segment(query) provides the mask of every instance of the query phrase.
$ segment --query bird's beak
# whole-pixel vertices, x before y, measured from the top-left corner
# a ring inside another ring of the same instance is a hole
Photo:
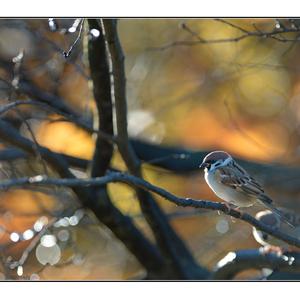
[[[204,169],[209,166],[209,164],[205,162],[203,162],[199,167],[200,169]]]

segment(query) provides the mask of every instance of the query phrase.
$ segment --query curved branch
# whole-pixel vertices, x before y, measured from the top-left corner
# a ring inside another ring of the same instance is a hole
[[[28,177],[10,180],[3,180],[0,184],[0,188],[5,188],[30,184],[43,185],[50,185],[75,187],[84,186],[101,186],[109,183],[120,182],[146,190],[154,193],[179,206],[199,208],[219,211],[248,223],[262,231],[284,241],[289,244],[300,248],[300,240],[275,229],[259,221],[250,215],[237,210],[228,208],[225,204],[214,202],[204,200],[178,197],[171,193],[144,180],[126,173],[116,172],[110,172],[106,176],[88,179],[56,179],[48,178],[44,176]]]
[[[232,279],[239,273],[245,270],[252,269],[262,269],[264,268],[275,269],[279,271],[290,272],[300,272],[300,254],[295,252],[291,253],[287,253],[283,255],[278,255],[274,253],[263,253],[263,251],[259,249],[252,249],[248,250],[241,250],[236,252],[232,252],[228,253],[225,257],[218,262],[214,271],[211,275],[210,279],[217,280],[228,280]]]

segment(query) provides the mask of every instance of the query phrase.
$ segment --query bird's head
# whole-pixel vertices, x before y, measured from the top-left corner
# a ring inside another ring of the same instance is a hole
[[[199,167],[201,169],[207,170],[209,171],[219,167],[224,166],[231,162],[232,161],[232,157],[226,152],[222,151],[214,151],[206,155],[201,164]]]

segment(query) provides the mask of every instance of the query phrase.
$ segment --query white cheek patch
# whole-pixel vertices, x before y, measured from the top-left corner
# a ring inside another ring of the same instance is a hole
[[[219,160],[213,164],[211,166],[209,170],[210,171],[214,171],[212,170],[216,169],[220,167],[223,167],[229,164],[232,160],[232,158],[231,157],[227,157],[229,158],[225,159],[222,163],[221,160]]]
[[[233,158],[229,157],[225,160],[224,160],[221,166],[226,166],[233,160],[231,159]]]

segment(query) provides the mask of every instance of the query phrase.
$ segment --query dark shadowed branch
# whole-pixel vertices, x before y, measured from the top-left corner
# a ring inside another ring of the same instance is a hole
[[[58,96],[52,94],[45,91],[41,89],[37,86],[28,78],[21,78],[19,84],[19,91],[27,95],[31,98],[33,98],[36,100],[46,103],[55,108],[63,112],[73,116],[76,117],[80,118],[80,116],[71,108],[67,105],[63,99]]]
[[[131,142],[138,157],[143,161],[147,163],[149,161],[154,165],[158,166],[170,171],[183,174],[191,173],[199,171],[199,166],[204,157],[208,154],[208,151],[194,151],[180,147],[160,145],[144,141],[131,139]],[[280,164],[265,164],[236,158],[237,161],[251,174],[256,176],[261,181],[263,185],[267,187],[271,186],[276,190],[291,192],[298,192],[300,189],[300,169],[297,167],[291,167]],[[180,159],[177,157],[183,157]]]
[[[190,175],[199,172],[199,166],[208,151],[195,151],[180,147],[157,144],[135,139],[130,139],[130,142],[139,159],[141,160],[143,164],[150,164],[164,169],[168,171],[173,172],[179,175]],[[300,181],[300,169],[297,167],[280,164],[275,164],[259,163],[243,159],[236,159],[250,174],[255,175],[258,179],[266,188],[271,187],[275,190],[285,192],[289,192],[293,193],[299,191]],[[5,161],[6,159],[11,160],[25,157],[25,153],[18,149],[9,148],[9,150],[0,150],[0,160]],[[78,158],[67,155],[60,154],[68,161],[71,166],[79,168],[85,169],[90,161],[85,159]]]
[[[110,228],[115,234],[136,257],[140,262],[148,271],[148,277],[157,278],[165,278],[163,271],[163,261],[156,247],[147,240],[136,227],[130,218],[123,216],[111,201],[106,185],[92,187],[92,191],[94,195],[91,199],[91,205],[98,203],[99,209],[94,209],[100,220]],[[98,114],[96,117],[97,121],[97,128],[106,135],[113,136],[112,96],[111,95],[110,76],[103,29],[100,25],[100,21],[95,19],[88,19],[89,29],[95,29],[99,31],[99,37],[94,39],[90,39],[88,43],[88,55],[92,81],[93,83],[93,92]],[[97,134],[95,148],[91,164],[91,177],[103,176],[106,172],[110,164],[113,152],[113,144],[103,137],[103,134]]]
[[[63,117],[62,120],[68,121],[73,123],[85,130],[89,133],[96,133],[107,140],[107,142],[113,143],[114,139],[112,135],[106,133],[100,129],[94,130],[90,125],[90,124],[72,114],[69,114],[60,110],[53,106],[43,102],[27,99],[29,100],[18,100],[7,104],[2,106],[0,109],[0,116],[10,111],[10,110],[17,109],[18,106],[27,105],[35,106],[41,108],[46,111],[49,112],[55,113]]]
[[[88,19],[88,22],[90,30],[97,29],[100,33],[98,39],[89,39],[89,61],[91,76],[93,84],[93,93],[97,108],[98,114],[96,117],[97,121],[97,126],[96,131],[98,129],[107,135],[114,136],[113,127],[112,100],[111,95],[110,78],[108,62],[106,55],[106,49],[104,37],[102,29],[99,25],[98,20],[94,19]],[[91,172],[92,177],[100,176],[104,175],[109,166],[112,157],[113,149],[113,145],[104,138],[101,134],[97,134],[97,136],[94,153],[92,161]]]
[[[35,144],[30,140],[24,137],[14,128],[8,123],[0,119],[0,136],[1,140],[9,144],[13,145],[30,154],[35,155]],[[67,162],[61,156],[56,154],[47,148],[46,147],[38,146],[39,152],[43,159],[44,159],[58,172],[61,177],[68,178],[75,178],[69,170],[69,166]]]
[[[210,278],[214,280],[228,280],[232,279],[239,273],[245,270],[254,269],[260,270],[264,268],[272,269],[276,269],[276,271],[285,272],[293,272],[300,273],[300,253],[292,252],[281,255],[278,255],[274,253],[265,253],[259,249],[251,249],[249,250],[242,250],[235,252],[230,252],[221,260],[218,263]]]
[[[162,261],[156,249],[141,233],[133,224],[130,218],[122,215],[118,209],[112,206],[110,210],[110,214],[107,214],[100,202],[96,200],[93,200],[93,194],[88,189],[83,186],[75,186],[71,187],[78,197],[83,206],[90,208],[95,214],[98,219],[104,223],[108,224],[109,217],[113,217],[115,220],[113,224],[110,228],[118,237],[126,235],[122,240],[126,239],[126,244],[131,251],[136,245],[136,251],[141,255],[140,259],[145,261],[145,263],[151,263],[152,268],[158,267],[161,265]],[[34,143],[28,139],[20,135],[19,132],[6,122],[0,119],[0,139],[19,148],[24,152],[31,155],[35,155],[34,147]],[[69,169],[69,165],[62,155],[53,152],[47,148],[38,145],[39,152],[44,160],[50,164],[58,173],[62,178],[76,179]],[[130,233],[125,234],[126,229]]]
[[[167,218],[154,199],[148,191],[135,188],[140,204],[141,208],[146,220],[150,226],[156,239],[158,246],[169,266],[170,271],[174,278],[188,279],[197,277],[200,279],[207,276],[207,270],[198,265],[182,240],[178,236],[169,223]],[[108,56],[111,60],[112,76],[111,86],[115,101],[115,108],[117,132],[117,144],[121,155],[130,173],[138,177],[142,177],[141,168],[141,163],[133,149],[128,137],[127,124],[127,110],[126,87],[125,68],[124,61],[125,59],[117,30],[117,20],[113,19],[103,19],[103,23],[107,44]]]

